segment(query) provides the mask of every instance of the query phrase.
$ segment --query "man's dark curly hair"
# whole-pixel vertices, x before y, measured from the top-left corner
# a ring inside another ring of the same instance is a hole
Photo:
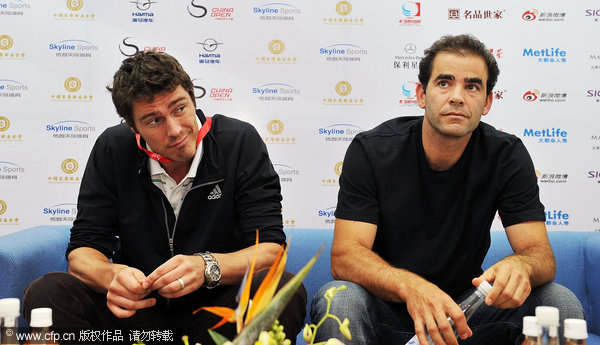
[[[195,105],[194,90],[193,84],[189,76],[175,58],[165,53],[149,50],[151,51],[141,51],[123,61],[121,66],[114,76],[112,86],[106,86],[112,95],[112,99],[117,112],[125,121],[128,126],[135,128],[132,106],[132,102],[142,100],[148,102],[152,102],[155,95],[164,92],[170,92],[180,85],[187,91]]]
[[[433,61],[438,52],[447,52],[462,55],[473,55],[482,57],[486,64],[488,71],[488,77],[486,85],[487,96],[492,92],[498,78],[499,70],[497,63],[490,51],[486,48],[484,44],[472,35],[463,34],[463,35],[452,36],[450,35],[444,36],[437,41],[429,48],[425,50],[425,55],[419,65],[419,82],[423,85],[423,89],[426,90],[429,79],[430,80],[433,67]]]

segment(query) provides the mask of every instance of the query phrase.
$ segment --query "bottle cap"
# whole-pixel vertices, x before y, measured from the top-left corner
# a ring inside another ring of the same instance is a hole
[[[535,314],[538,320],[539,326],[559,326],[559,312],[558,308],[546,306],[538,306],[535,310]]]
[[[17,298],[3,298],[5,299],[0,299],[0,317],[11,318],[15,318],[19,316],[20,312],[20,300]]]
[[[482,281],[478,287],[478,290],[484,294],[486,296],[488,295],[491,290],[492,287],[489,282],[485,281]]]
[[[537,323],[537,318],[534,316],[525,316],[523,319],[523,333],[525,336],[538,337],[540,333],[538,324]]]
[[[52,326],[52,308],[36,308],[31,310],[31,316],[30,327],[39,327],[39,328]]]
[[[577,319],[564,319],[564,337],[571,339],[584,339],[588,338],[587,325],[585,320]]]

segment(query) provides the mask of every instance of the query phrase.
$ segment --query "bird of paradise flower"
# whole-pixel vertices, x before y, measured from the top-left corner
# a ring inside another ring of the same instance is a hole
[[[282,312],[293,295],[297,290],[323,250],[324,245],[299,272],[275,294],[276,289],[286,266],[289,245],[284,248],[280,248],[276,258],[256,292],[252,300],[250,300],[250,288],[259,247],[255,245],[253,260],[242,281],[238,295],[239,300],[237,309],[216,306],[202,307],[195,310],[194,314],[202,310],[210,312],[223,318],[216,325],[209,329],[209,333],[217,345],[222,345],[230,341],[214,330],[227,322],[236,323],[237,335],[231,342],[235,345],[253,345],[261,331],[268,329]],[[256,244],[259,244],[258,231],[256,231]]]

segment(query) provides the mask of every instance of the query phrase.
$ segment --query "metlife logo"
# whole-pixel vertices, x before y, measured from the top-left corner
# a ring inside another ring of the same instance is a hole
[[[559,128],[543,128],[539,129],[533,128],[526,128],[523,133],[523,137],[527,139],[531,138],[535,139],[538,143],[549,144],[563,144],[567,143],[568,137],[568,132]]]
[[[522,56],[531,60],[537,61],[539,63],[551,63],[562,64],[567,62],[567,51],[560,48],[553,47],[551,48],[543,48],[539,49],[529,48],[524,48],[523,51]]]
[[[566,227],[570,225],[569,213],[563,210],[547,210],[549,211],[545,211],[546,217],[546,225],[551,226],[557,226]]]

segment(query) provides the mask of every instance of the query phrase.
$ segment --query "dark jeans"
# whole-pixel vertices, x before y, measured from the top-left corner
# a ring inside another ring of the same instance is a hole
[[[29,325],[31,309],[39,307],[51,307],[53,312],[53,331],[59,334],[66,332],[73,332],[77,335],[75,343],[87,343],[132,344],[131,335],[142,334],[146,344],[163,343],[182,344],[181,335],[189,335],[190,345],[199,342],[203,344],[214,344],[207,331],[222,318],[205,311],[201,311],[194,315],[193,311],[203,306],[224,306],[236,309],[237,303],[235,299],[239,286],[223,285],[213,290],[201,289],[196,292],[180,298],[168,300],[162,299],[154,307],[139,310],[130,318],[118,318],[107,308],[105,295],[94,291],[76,277],[64,272],[53,272],[45,275],[30,284],[25,291],[23,302],[23,314]],[[290,340],[295,343],[296,336],[302,329],[306,312],[307,297],[305,287],[301,286],[278,318]],[[236,333],[235,324],[228,323],[215,330],[229,339],[233,339]],[[256,273],[253,279],[251,293],[251,298],[266,274],[267,269]],[[293,277],[292,273],[284,272],[279,288]],[[170,330],[173,335],[173,341],[164,341]],[[120,332],[123,341],[115,341],[116,332]],[[91,333],[92,329],[103,333]]]
[[[330,338],[338,338],[346,344],[404,344],[414,336],[414,323],[406,308],[405,304],[387,302],[374,296],[357,284],[345,281],[334,281],[327,284],[319,290],[312,302],[311,315],[312,322],[316,324],[326,314],[327,302],[323,295],[328,288],[346,285],[347,289],[338,292],[332,300],[330,312],[342,320],[347,317],[350,321],[349,328],[352,335],[352,341],[348,342],[341,336],[337,322],[328,318],[318,330],[315,341],[324,341]],[[463,341],[459,339],[459,344],[481,344],[492,345],[521,344],[522,322],[524,316],[535,315],[535,307],[542,305],[559,307],[561,327],[565,318],[584,318],[583,309],[578,299],[570,290],[556,283],[549,283],[534,289],[521,307],[509,309],[503,309],[482,305],[469,320],[468,324],[473,332],[473,336]],[[461,301],[473,292],[475,287],[464,292],[456,301]],[[564,343],[563,337],[560,343]],[[562,338],[562,328],[560,334]]]

